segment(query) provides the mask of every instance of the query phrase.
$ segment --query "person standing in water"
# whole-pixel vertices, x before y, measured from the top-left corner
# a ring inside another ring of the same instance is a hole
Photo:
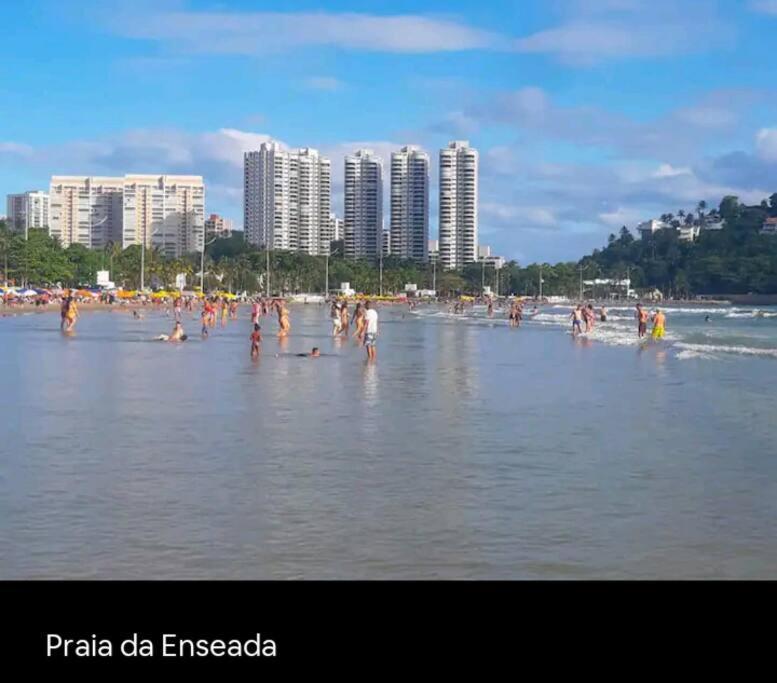
[[[364,343],[367,353],[368,360],[373,361],[376,359],[376,344],[378,333],[378,313],[372,306],[371,302],[367,301],[365,305],[365,328]]]
[[[68,332],[72,331],[79,316],[75,301],[71,295],[67,300],[67,307],[65,315],[65,331]]]
[[[347,302],[343,301],[340,311],[341,323],[341,334],[347,337],[349,332],[350,323]]]
[[[648,313],[645,311],[639,302],[636,306],[636,312],[635,317],[638,322],[638,338],[644,338],[646,334],[648,317]]]
[[[570,317],[572,321],[572,335],[577,336],[578,334],[582,334],[582,328],[583,314],[581,310],[581,306],[579,304],[573,311]]]
[[[652,336],[653,340],[658,340],[663,339],[665,330],[665,322],[666,318],[664,313],[662,313],[660,309],[657,309],[653,317],[653,323]]]
[[[355,311],[352,322],[355,329],[353,336],[357,338],[358,340],[363,341],[365,327],[364,308],[362,302],[357,302]]]
[[[602,304],[600,311],[600,321],[602,322],[606,322],[607,320],[607,311],[606,307]]]
[[[332,323],[332,336],[337,337],[341,333],[342,327],[342,319],[340,309],[340,305],[337,301],[333,301],[330,310],[330,316]]]
[[[284,302],[280,301],[277,306],[279,323],[280,329],[278,333],[279,338],[288,336],[291,328],[289,318],[289,314]]]
[[[260,344],[262,340],[260,326],[258,323],[254,323],[253,330],[250,336],[251,342],[251,357],[254,358],[258,356],[260,352]]]

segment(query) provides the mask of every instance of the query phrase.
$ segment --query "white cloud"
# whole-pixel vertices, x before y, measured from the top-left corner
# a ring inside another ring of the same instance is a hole
[[[339,90],[344,87],[344,83],[336,78],[324,76],[309,77],[304,81],[304,85],[308,88],[314,90],[328,91],[330,92]]]
[[[759,157],[768,162],[777,162],[777,128],[765,128],[758,131],[756,138],[756,150]]]
[[[773,15],[777,15],[777,0],[755,0],[750,3],[751,10],[758,12]]]
[[[619,228],[623,226],[633,226],[645,219],[645,213],[639,209],[618,206],[620,207],[610,211],[599,213],[598,218],[601,223],[612,228]]]
[[[128,10],[107,18],[109,28],[125,37],[169,43],[185,52],[197,53],[254,55],[269,52],[285,51],[306,46],[331,46],[348,49],[380,52],[425,53],[499,48],[507,42],[496,34],[447,19],[415,15],[384,16],[356,13],[301,12],[297,13],[263,12],[226,13],[181,11],[159,12],[148,21],[128,20]]]
[[[680,4],[674,0],[602,0],[595,2],[580,0],[568,0],[563,4],[563,17],[560,23],[514,41],[514,49],[519,52],[549,54],[566,63],[586,66],[613,59],[658,57],[704,50],[719,46],[727,40],[727,35],[716,16],[715,3],[708,0],[684,0]],[[687,38],[693,34],[693,41]]]
[[[691,168],[683,167],[676,168],[669,164],[664,163],[660,165],[654,172],[651,177],[658,178],[674,177],[682,175],[687,175],[692,173]]]
[[[23,156],[27,156],[33,153],[33,149],[31,146],[24,144],[13,142],[0,142],[0,154],[5,154]]]

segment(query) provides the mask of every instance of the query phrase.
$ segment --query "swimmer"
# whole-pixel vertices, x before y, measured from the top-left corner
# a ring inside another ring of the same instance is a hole
[[[299,357],[305,357],[316,358],[320,357],[320,351],[318,347],[313,347],[312,351],[309,353],[303,353],[295,354]]]
[[[333,328],[332,335],[335,337],[341,333],[342,329],[342,318],[340,310],[340,304],[335,301],[332,305],[330,309],[330,316],[332,323]]]
[[[160,335],[156,338],[161,341],[171,342],[186,341],[187,337],[184,332],[181,322],[175,322],[173,330],[170,335]]]
[[[365,304],[365,322],[366,326],[364,338],[364,343],[367,353],[368,360],[375,361],[376,357],[376,344],[378,333],[378,314],[372,305],[368,300]]]
[[[280,301],[277,307],[279,323],[280,329],[277,336],[282,338],[288,336],[291,328],[289,318],[289,314],[284,302]]]
[[[657,309],[653,317],[653,322],[652,337],[655,341],[663,338],[665,329],[665,314],[660,311],[662,310]]]
[[[207,337],[209,333],[208,330],[209,316],[209,312],[204,304],[201,314],[202,327],[201,328],[201,335],[203,338]]]
[[[636,306],[636,312],[635,317],[638,322],[638,338],[644,338],[646,334],[648,315],[647,311],[645,311],[639,302]]]
[[[259,324],[255,322],[252,332],[250,336],[251,344],[251,357],[254,358],[258,356],[260,352],[260,344],[262,340],[261,333],[261,329]]]
[[[79,316],[75,300],[71,297],[67,297],[64,309],[64,330],[68,332],[72,331]]]
[[[570,318],[572,321],[572,335],[577,336],[578,334],[582,334],[582,328],[583,314],[580,306],[578,305],[571,314]]]
[[[708,323],[710,322],[710,317],[707,313],[707,315],[705,315],[705,322]]]
[[[341,332],[344,336],[348,336],[350,322],[349,317],[347,302],[343,301],[340,311],[341,323]]]
[[[363,342],[363,338],[365,330],[364,308],[362,302],[358,302],[354,314],[352,322],[355,328],[353,336],[359,340]]]

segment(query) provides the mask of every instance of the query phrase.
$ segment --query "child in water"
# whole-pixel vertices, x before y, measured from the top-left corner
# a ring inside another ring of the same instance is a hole
[[[260,347],[259,345],[262,340],[260,329],[261,329],[259,324],[255,322],[253,330],[250,336],[251,342],[251,357],[253,358],[258,356],[260,351]]]

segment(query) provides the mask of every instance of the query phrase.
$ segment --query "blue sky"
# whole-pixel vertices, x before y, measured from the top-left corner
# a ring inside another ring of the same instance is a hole
[[[206,176],[208,209],[242,222],[242,152],[271,137],[293,147],[312,145],[333,159],[333,205],[342,206],[342,155],[366,145],[385,157],[402,144],[420,144],[433,154],[431,236],[436,235],[436,151],[452,139],[467,139],[481,151],[481,240],[502,255],[522,261],[573,259],[605,243],[608,233],[656,214],[692,208],[700,198],[714,205],[729,192],[754,203],[777,189],[777,50],[777,0],[596,0],[393,2],[292,2],[172,0],[78,2],[71,0],[29,0],[0,6],[4,37],[0,84],[0,194],[47,187],[51,174],[195,173]]]

